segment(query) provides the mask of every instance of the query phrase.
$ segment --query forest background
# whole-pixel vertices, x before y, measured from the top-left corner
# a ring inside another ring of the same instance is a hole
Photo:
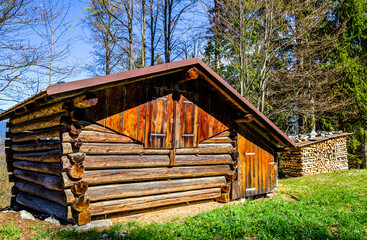
[[[262,0],[258,1],[240,0],[85,0],[81,1],[63,0],[0,0],[0,106],[5,109],[52,84],[93,76],[104,75],[198,56],[227,81],[287,134],[306,133],[314,130],[355,132],[348,142],[350,167],[367,168],[367,2],[363,0],[293,0]]]

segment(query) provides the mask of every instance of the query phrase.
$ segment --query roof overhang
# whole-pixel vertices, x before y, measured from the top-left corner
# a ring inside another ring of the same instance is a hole
[[[202,73],[202,77],[214,87],[218,91],[223,95],[244,114],[253,114],[255,124],[238,123],[245,125],[250,131],[252,130],[262,135],[265,140],[267,139],[272,143],[276,142],[279,147],[296,147],[296,143],[289,138],[274,124],[248,101],[242,96],[199,58],[194,58],[170,63],[168,63],[129,71],[81,80],[53,85],[7,110],[0,114],[0,121],[8,118],[18,109],[27,107],[27,105],[34,104],[41,100],[46,101],[50,99],[64,99],[79,95],[83,93],[131,83],[150,79],[169,74],[183,72],[187,72],[188,68],[195,67]]]

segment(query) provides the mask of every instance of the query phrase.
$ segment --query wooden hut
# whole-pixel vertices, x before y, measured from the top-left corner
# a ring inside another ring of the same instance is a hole
[[[195,201],[213,199],[223,202],[244,197],[267,193],[273,190],[277,183],[276,154],[285,148],[294,146],[294,142],[290,139],[253,106],[199,59],[187,60],[51,86],[1,114],[0,120],[9,119],[6,147],[6,156],[11,179],[15,182],[13,192],[17,204],[81,224],[86,224],[95,216],[153,208],[162,206]]]
[[[290,151],[283,154],[281,162],[281,169],[283,174],[287,177],[294,177],[318,174],[321,173],[334,172],[339,171],[348,170],[347,145],[347,141],[346,136],[351,135],[351,133],[336,133],[325,136],[319,136],[309,140],[296,143],[297,147],[290,150]]]

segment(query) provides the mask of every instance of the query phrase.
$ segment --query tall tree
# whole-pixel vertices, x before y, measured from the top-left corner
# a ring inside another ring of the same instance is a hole
[[[47,83],[50,85],[53,83],[53,79],[56,75],[59,81],[68,77],[72,73],[74,68],[73,64],[66,64],[63,60],[70,56],[70,49],[72,45],[72,40],[66,36],[71,29],[71,19],[69,10],[71,5],[70,0],[61,0],[57,1],[53,0],[41,0],[41,4],[37,10],[38,20],[38,25],[29,24],[33,31],[40,37],[44,47],[43,50],[45,59],[42,67],[48,69],[46,74],[48,79]]]
[[[188,11],[194,7],[198,0],[164,0],[161,11],[162,13],[164,40],[164,58],[166,63],[171,62],[172,58],[173,51],[175,51],[180,43],[180,39],[185,33],[189,31],[190,28],[187,24],[186,29],[179,29],[179,27],[184,21],[184,16]]]
[[[16,101],[20,100],[17,91],[20,85],[28,80],[23,77],[25,72],[33,68],[40,63],[43,58],[39,44],[32,44],[27,38],[29,29],[27,24],[36,22],[37,18],[34,13],[36,9],[31,6],[31,1],[23,0],[14,0],[10,1],[0,1],[0,99],[3,101]]]
[[[109,2],[97,0],[91,0],[87,9],[86,10],[86,14],[85,25],[91,30],[92,36],[92,43],[95,50],[94,53],[94,62],[90,68],[88,69],[95,75],[105,74],[106,75],[128,67],[123,64],[124,51],[126,53],[126,47],[122,48],[120,43],[117,40],[123,37],[123,31],[118,25],[119,22],[111,13],[117,14],[118,10]]]

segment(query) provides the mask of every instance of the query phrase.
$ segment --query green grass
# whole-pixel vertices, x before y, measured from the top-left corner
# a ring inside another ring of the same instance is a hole
[[[23,239],[22,238],[22,234],[21,230],[17,227],[13,225],[10,225],[6,226],[0,226],[0,239],[13,240]]]
[[[110,229],[103,232],[92,231],[79,233],[67,231],[52,234],[53,239],[97,239],[103,234],[109,234],[110,239],[121,239],[113,234],[127,230],[125,239],[367,239],[367,170],[350,170],[350,171],[326,174],[291,179],[279,180],[280,186],[276,197],[269,199],[251,200],[244,204],[227,206],[208,213],[204,213],[185,220],[179,220],[164,224],[144,224],[134,221],[124,225],[115,225]],[[288,195],[292,196],[298,200],[293,200]]]

